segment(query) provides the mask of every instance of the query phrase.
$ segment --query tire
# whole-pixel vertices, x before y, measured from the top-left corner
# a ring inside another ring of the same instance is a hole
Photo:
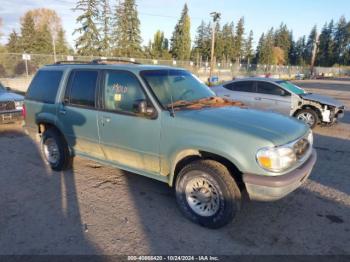
[[[295,118],[302,121],[306,124],[312,129],[316,126],[319,121],[319,118],[317,112],[314,111],[316,110],[310,109],[301,109],[295,114]]]
[[[219,228],[231,222],[240,209],[241,205],[241,193],[234,179],[226,167],[220,163],[213,160],[198,160],[189,164],[182,169],[179,174],[176,181],[176,198],[180,209],[185,216],[193,222],[205,227],[212,228]]]
[[[50,129],[45,130],[42,135],[41,142],[41,150],[44,158],[51,168],[56,171],[60,171],[65,170],[71,167],[72,159],[70,155],[69,149],[67,144],[64,138],[59,131],[53,128],[48,128]]]

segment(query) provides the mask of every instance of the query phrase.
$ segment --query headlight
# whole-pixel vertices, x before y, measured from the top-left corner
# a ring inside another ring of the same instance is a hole
[[[297,162],[304,161],[312,151],[313,139],[313,134],[311,130],[308,134],[301,138],[297,140],[287,144],[281,146],[273,147],[267,147],[259,149],[256,155],[257,163],[264,169],[273,172],[281,172],[288,169],[293,166]]]
[[[16,109],[22,109],[23,107],[23,101],[15,101],[15,105]]]
[[[274,172],[280,172],[289,168],[297,161],[297,158],[293,148],[281,146],[282,147],[273,147],[263,148],[259,150],[258,151],[256,157],[258,162],[260,166],[266,170]]]

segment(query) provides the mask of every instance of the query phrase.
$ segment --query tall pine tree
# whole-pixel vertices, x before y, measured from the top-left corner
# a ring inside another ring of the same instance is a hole
[[[223,52],[224,59],[228,62],[232,61],[234,58],[234,52],[233,54],[234,48],[234,25],[232,21],[231,23],[227,23],[223,26],[222,30]]]
[[[234,42],[234,50],[235,50],[234,54],[234,58],[238,61],[240,61],[241,58],[243,53],[244,35],[244,19],[243,17],[239,19],[239,20],[236,27],[236,32]]]
[[[253,48],[253,31],[251,30],[246,40],[245,39],[244,50],[244,56],[246,57],[246,61],[248,64],[252,62],[251,61],[253,57],[254,53]]]
[[[21,52],[26,52],[30,53],[34,51],[35,47],[35,41],[34,43],[33,38],[35,39],[37,35],[35,28],[34,20],[31,14],[27,13],[26,13],[22,19],[21,24],[21,29],[20,46]]]
[[[102,25],[102,30],[103,32],[101,44],[102,54],[108,56],[106,55],[110,55],[110,45],[111,39],[110,34],[111,34],[110,30],[111,18],[111,11],[109,3],[109,0],[102,0],[101,4],[102,4],[101,10],[102,8],[102,10],[100,18],[100,21]]]
[[[98,0],[78,0],[77,4],[74,10],[77,11],[81,11],[82,13],[76,20],[77,24],[80,24],[80,27],[75,30],[73,34],[79,33],[80,34],[75,43],[76,48],[79,55],[100,55],[101,51],[100,42],[100,34],[97,26],[97,22],[99,18]]]
[[[210,24],[207,25],[203,20],[197,29],[197,33],[195,38],[194,47],[194,52],[199,55],[198,56],[201,60],[205,61],[209,59],[210,55],[211,41],[211,29]]]
[[[190,17],[189,17],[187,4],[185,4],[183,9],[182,12],[180,19],[176,25],[172,36],[171,43],[171,52],[174,58],[178,59],[179,60],[187,60],[190,58],[191,50],[190,24]]]
[[[291,46],[291,44],[290,33],[286,25],[282,23],[281,23],[280,27],[276,30],[275,35],[275,46],[281,48],[283,51],[284,55],[284,59],[287,64],[288,62],[289,53]]]
[[[9,37],[8,42],[6,46],[7,46],[7,50],[11,53],[17,53],[21,52],[20,42],[20,38],[18,34],[14,29],[10,34]]]
[[[347,48],[350,43],[350,31],[348,25],[344,16],[343,16],[339,19],[334,35],[334,54],[336,54],[334,58],[334,62],[340,64],[340,65],[344,65],[348,62],[348,58],[346,54],[346,52]]]
[[[140,21],[138,17],[137,7],[135,1],[136,0],[125,0],[117,5],[115,13],[115,23],[113,31],[114,51],[115,55],[129,57],[136,56],[140,56],[142,52],[141,47],[141,43],[142,41],[140,33]]]

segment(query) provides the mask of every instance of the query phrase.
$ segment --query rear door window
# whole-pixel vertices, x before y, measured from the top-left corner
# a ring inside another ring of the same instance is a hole
[[[66,91],[65,99],[69,104],[74,105],[88,107],[95,107],[96,102],[96,89],[98,82],[98,78],[99,72],[92,70],[76,70],[71,73],[68,83],[68,87]]]
[[[254,82],[252,81],[242,81],[238,82],[235,82],[224,85],[225,88],[228,89],[232,91],[245,92],[255,92]]]
[[[60,83],[64,71],[44,70],[40,70],[35,76],[31,83],[26,95],[26,99],[31,100],[37,101],[45,103],[51,103],[51,104],[55,103],[55,100]]]

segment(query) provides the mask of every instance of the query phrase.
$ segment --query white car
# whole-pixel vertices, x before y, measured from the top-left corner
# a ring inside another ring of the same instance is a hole
[[[233,100],[237,100],[242,102],[249,107],[264,110],[277,112],[291,116],[303,121],[312,128],[319,123],[326,123],[330,124],[335,123],[337,119],[343,117],[345,108],[342,103],[332,98],[316,94],[310,93],[288,81],[270,78],[263,78],[251,77],[227,82],[221,85],[212,87],[217,96]]]

